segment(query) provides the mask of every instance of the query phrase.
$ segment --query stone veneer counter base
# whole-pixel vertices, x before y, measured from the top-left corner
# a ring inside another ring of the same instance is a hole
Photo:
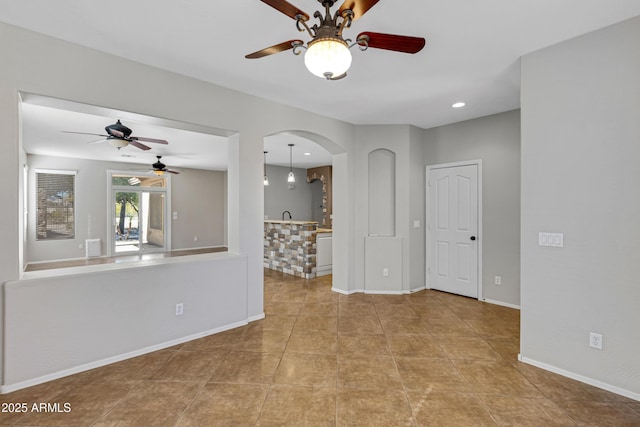
[[[311,221],[288,221],[272,220],[264,222],[264,267],[306,279],[310,279],[316,277],[316,232],[318,223]]]

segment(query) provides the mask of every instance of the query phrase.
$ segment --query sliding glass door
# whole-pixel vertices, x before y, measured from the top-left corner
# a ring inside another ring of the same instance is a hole
[[[111,206],[113,207],[111,216],[112,232],[113,239],[111,247],[113,255],[136,254],[155,252],[163,252],[167,250],[170,233],[167,219],[168,203],[167,179],[164,177],[126,176],[114,174],[111,179]]]

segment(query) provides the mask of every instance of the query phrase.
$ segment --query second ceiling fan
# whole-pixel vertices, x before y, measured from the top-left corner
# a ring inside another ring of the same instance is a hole
[[[375,48],[413,54],[419,52],[424,47],[426,42],[424,38],[372,32],[361,32],[356,38],[355,42],[343,37],[343,30],[350,27],[352,22],[363,15],[380,0],[346,0],[332,16],[331,7],[337,2],[333,0],[317,0],[325,9],[324,15],[320,11],[316,11],[313,16],[319,20],[319,24],[314,24],[311,28],[307,23],[310,16],[285,0],[260,0],[295,20],[298,31],[302,32],[306,31],[312,38],[306,45],[302,40],[291,40],[254,52],[244,57],[248,59],[255,59],[292,49],[294,54],[299,55],[305,49],[305,65],[313,74],[328,80],[337,80],[344,77],[351,64],[351,57],[350,48],[357,45],[362,50],[369,48]]]

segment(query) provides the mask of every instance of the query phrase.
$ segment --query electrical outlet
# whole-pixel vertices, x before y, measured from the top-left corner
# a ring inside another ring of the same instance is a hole
[[[495,285],[501,285],[501,276],[495,276]]]
[[[384,268],[382,271],[382,275],[385,277],[388,277],[389,276],[389,272],[388,268]]]
[[[175,307],[175,314],[176,316],[180,316],[183,315],[184,311],[184,304],[182,303],[177,303]]]
[[[589,346],[596,349],[602,350],[603,346],[603,339],[602,335],[597,333],[591,332],[589,336]]]

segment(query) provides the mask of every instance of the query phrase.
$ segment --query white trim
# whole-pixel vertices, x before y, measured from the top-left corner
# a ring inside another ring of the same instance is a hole
[[[247,325],[249,321],[242,321],[234,323],[169,341],[137,350],[81,365],[39,377],[12,384],[7,384],[0,386],[0,394],[10,393],[25,388],[37,385],[82,372],[101,367],[132,358],[167,348],[190,341],[239,327]]]
[[[416,288],[412,288],[407,291],[405,291],[405,294],[410,294],[425,290],[427,289],[425,285],[423,285]]]
[[[492,304],[506,307],[519,310],[522,308],[518,305],[513,304],[491,299],[485,298],[483,298],[482,301],[488,303]]]
[[[640,401],[640,393],[638,393],[623,389],[591,378],[544,363],[528,358],[524,357],[520,354],[518,354],[518,360],[522,362],[545,370],[592,386],[638,401]]]
[[[249,323],[256,321],[261,320],[265,318],[265,314],[264,312],[258,315],[252,316],[251,316],[247,319]]]
[[[365,289],[363,293],[371,295],[371,294],[384,295],[404,295],[406,291],[400,290],[396,291],[378,290],[367,290]]]
[[[430,233],[430,218],[429,214],[430,189],[429,180],[431,170],[473,165],[477,166],[477,178],[478,190],[477,211],[478,228],[477,232],[478,252],[478,295],[477,299],[483,301],[483,239],[483,219],[482,215],[483,209],[482,204],[483,196],[482,187],[483,189],[482,180],[483,173],[482,164],[482,159],[471,160],[431,165],[426,165],[425,184],[426,193],[425,198],[425,216],[426,220],[425,235],[425,277],[426,289],[431,289],[429,282],[429,274],[431,254],[429,249]]]
[[[35,174],[42,173],[52,174],[69,175],[77,175],[79,171],[75,170],[61,170],[45,169],[41,169],[37,168],[39,169],[34,169]]]
[[[362,289],[351,290],[349,291],[345,290],[334,287],[333,287],[330,289],[334,292],[345,295],[351,295],[357,293],[362,293],[365,291]]]

